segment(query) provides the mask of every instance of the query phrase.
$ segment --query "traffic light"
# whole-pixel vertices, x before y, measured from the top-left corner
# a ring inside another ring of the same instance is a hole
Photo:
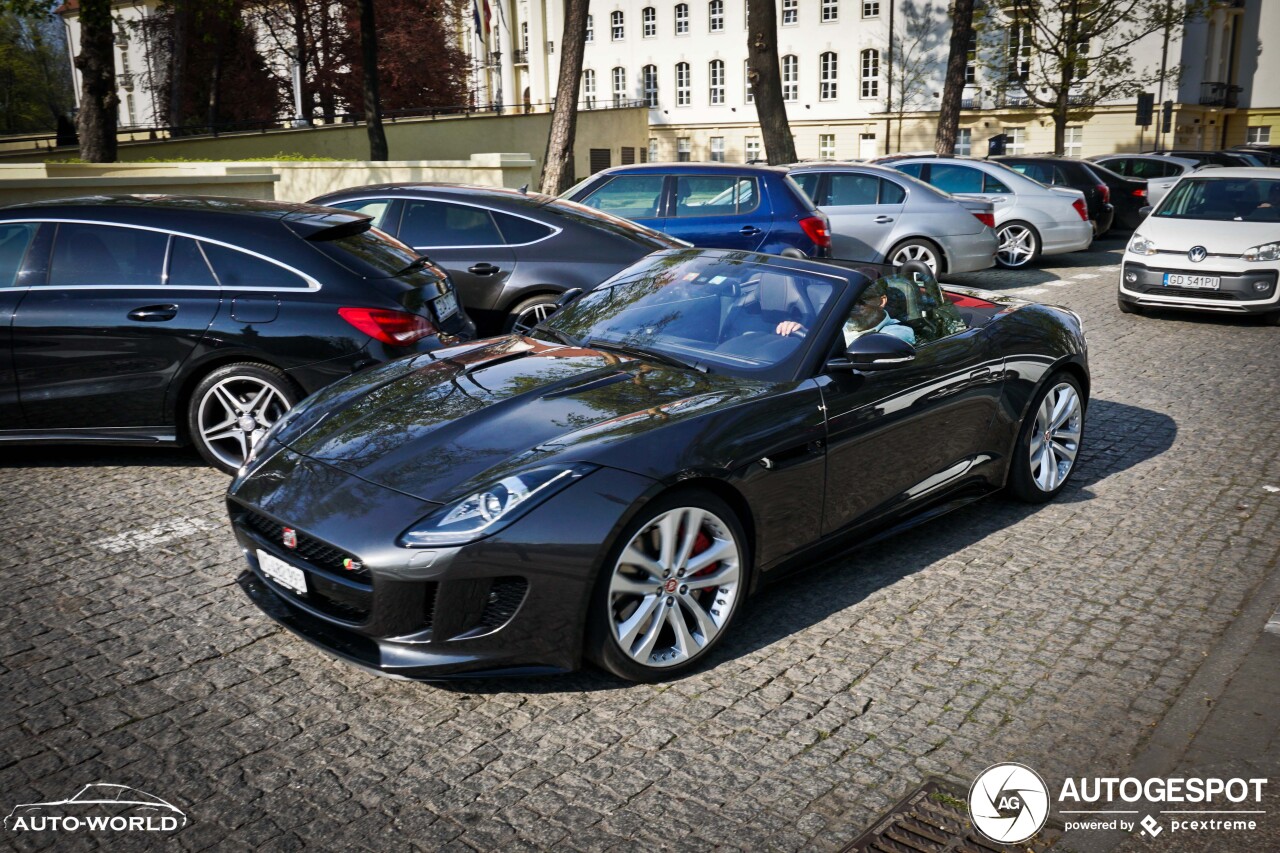
[[[1172,126],[1172,122],[1173,108],[1174,104],[1172,100],[1165,100],[1162,106],[1162,133],[1170,133]]]
[[[1008,138],[1007,134],[999,134],[988,138],[988,157],[995,156],[1000,156],[1005,155]]]
[[[1149,127],[1152,123],[1153,119],[1155,94],[1145,92],[1137,94],[1137,104],[1135,124],[1138,126]]]

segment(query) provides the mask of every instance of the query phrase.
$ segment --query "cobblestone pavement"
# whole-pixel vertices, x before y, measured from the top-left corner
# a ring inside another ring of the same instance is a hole
[[[0,450],[0,498],[6,543],[0,558],[0,806],[68,797],[89,781],[131,785],[175,802],[191,820],[169,843],[188,849],[607,849],[615,847],[837,850],[908,789],[933,773],[967,781],[994,761],[1022,760],[1053,782],[1072,775],[1121,775],[1263,576],[1275,571],[1280,540],[1280,483],[1280,330],[1230,318],[1121,315],[1114,305],[1119,239],[1086,253],[1046,259],[1041,270],[963,275],[964,282],[1067,305],[1082,314],[1091,343],[1094,389],[1078,476],[1056,503],[1034,509],[997,497],[870,548],[846,554],[751,601],[711,667],[666,685],[635,687],[592,672],[535,680],[472,681],[445,687],[379,679],[332,660],[279,629],[251,605],[234,582],[243,565],[224,522],[223,478],[183,451],[111,451],[39,447]],[[8,834],[1,843],[28,849],[92,840],[84,834]],[[160,840],[136,835],[104,843],[118,850]]]

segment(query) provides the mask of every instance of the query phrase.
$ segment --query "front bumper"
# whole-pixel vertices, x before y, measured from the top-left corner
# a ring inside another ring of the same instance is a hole
[[[384,675],[427,680],[462,675],[566,671],[579,667],[587,605],[606,552],[629,510],[653,485],[649,479],[612,469],[600,468],[492,536],[466,546],[425,550],[396,547],[399,533],[437,506],[372,484],[283,449],[232,487],[227,499],[233,529],[250,568],[238,580],[248,596],[272,619],[332,655]],[[264,551],[304,572],[308,592],[300,595],[264,574],[257,552]],[[296,531],[296,548],[285,547],[279,532],[285,525]],[[351,560],[357,569],[344,568],[344,560]]]
[[[1260,314],[1275,311],[1280,305],[1280,288],[1277,281],[1280,269],[1253,265],[1249,268],[1223,269],[1211,259],[1197,265],[1168,263],[1159,256],[1139,256],[1126,253],[1122,263],[1119,287],[1119,299],[1141,306],[1177,308],[1239,314]],[[1164,285],[1164,273],[1218,276],[1221,280],[1217,291],[1168,287]],[[1259,282],[1267,285],[1267,291],[1259,291],[1254,285]]]

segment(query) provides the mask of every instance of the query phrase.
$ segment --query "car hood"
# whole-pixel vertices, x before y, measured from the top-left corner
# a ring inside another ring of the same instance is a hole
[[[1240,255],[1249,248],[1278,240],[1277,222],[1217,221],[1148,216],[1138,228],[1137,233],[1155,242],[1157,248],[1162,251],[1184,252],[1195,246],[1203,246],[1212,254]]]
[[[607,447],[610,465],[626,467],[626,455],[615,446],[630,437],[765,393],[772,385],[661,365],[608,351],[549,344],[514,335],[403,362],[398,370],[345,380],[330,395],[335,405],[309,404],[296,429],[292,425],[281,440],[292,450],[370,482],[428,501],[445,502],[508,474],[561,456],[576,461],[588,461]]]

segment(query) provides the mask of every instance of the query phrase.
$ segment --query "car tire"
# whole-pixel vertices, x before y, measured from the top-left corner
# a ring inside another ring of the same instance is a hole
[[[260,363],[244,362],[225,365],[212,371],[195,386],[187,405],[187,424],[188,436],[200,454],[211,466],[228,473],[235,473],[242,464],[253,446],[276,420],[296,404],[303,394],[282,370]]]
[[[1023,221],[1014,220],[1002,224],[996,230],[998,245],[996,256],[996,263],[1003,268],[1016,269],[1025,267],[1037,260],[1040,256],[1041,244],[1040,238],[1034,227]]]
[[[1261,321],[1264,326],[1280,326],[1280,312],[1271,312],[1261,316]]]
[[[928,240],[920,238],[912,238],[898,243],[891,249],[886,258],[886,263],[899,267],[909,261],[919,261],[927,265],[935,277],[941,273],[945,272],[942,253],[936,245]]]
[[[507,334],[525,334],[548,317],[559,307],[558,302],[559,295],[554,293],[545,293],[526,298],[515,305],[508,313],[503,323],[503,332]]]
[[[1141,315],[1145,313],[1143,308],[1135,302],[1128,301],[1121,296],[1117,296],[1117,304],[1120,311],[1125,314]]]
[[[626,525],[609,551],[588,607],[585,651],[588,659],[612,674],[629,681],[654,682],[676,676],[702,663],[729,629],[747,594],[752,553],[742,524],[730,506],[712,493],[696,489],[679,489],[651,501]],[[723,557],[698,569],[698,556],[714,552]],[[688,521],[697,517],[698,533],[694,539],[686,535]],[[669,554],[664,565],[663,551]]]
[[[1086,402],[1079,382],[1071,373],[1059,372],[1049,378],[1036,395],[1025,417],[1016,443],[1008,484],[1010,490],[1018,499],[1031,503],[1044,503],[1054,498],[1074,474],[1083,437]]]

